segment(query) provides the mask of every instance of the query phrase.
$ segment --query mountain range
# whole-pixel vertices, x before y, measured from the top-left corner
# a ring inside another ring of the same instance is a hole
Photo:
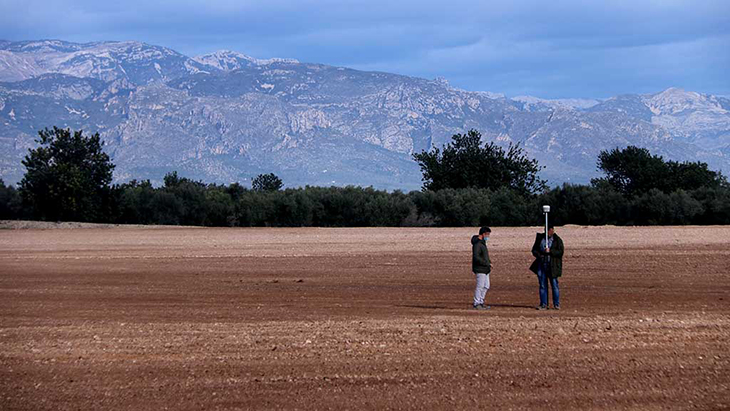
[[[549,100],[526,96],[509,98],[501,94],[457,89],[441,78],[431,80],[381,72],[369,72],[287,59],[258,59],[228,50],[191,58],[168,48],[137,42],[102,42],[81,44],[55,40],[15,42],[0,41],[0,177],[7,183],[18,183],[25,170],[20,161],[36,144],[37,130],[53,126],[99,132],[115,165],[115,182],[147,178],[158,184],[169,171],[206,182],[247,184],[254,175],[272,172],[280,176],[288,187],[307,185],[356,185],[408,190],[421,187],[421,173],[411,154],[449,143],[451,136],[474,128],[481,132],[484,140],[503,145],[518,143],[545,167],[540,174],[553,185],[565,182],[585,183],[597,175],[596,160],[599,151],[634,144],[673,160],[707,162],[714,170],[730,171],[730,99],[673,88],[654,94],[629,94],[602,100],[580,99]]]

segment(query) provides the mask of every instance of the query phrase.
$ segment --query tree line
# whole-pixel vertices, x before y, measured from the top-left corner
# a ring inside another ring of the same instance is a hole
[[[273,174],[262,174],[254,179],[250,188],[234,183],[228,185],[210,184],[181,177],[175,171],[165,175],[163,186],[155,187],[147,180],[110,185],[114,165],[103,151],[98,134],[88,137],[79,132],[55,128],[40,132],[40,147],[30,151],[23,162],[28,170],[17,188],[0,183],[0,219],[34,219],[52,221],[77,221],[126,224],[156,224],[249,227],[289,227],[308,226],[331,227],[409,226],[416,227],[447,226],[522,226],[541,225],[541,205],[551,204],[551,220],[557,224],[604,225],[730,224],[730,189],[724,175],[709,169],[705,163],[666,161],[645,149],[634,147],[601,152],[596,165],[606,176],[592,180],[590,185],[565,184],[551,189],[538,176],[541,167],[516,144],[505,150],[493,144],[482,144],[478,131],[455,135],[444,147],[414,154],[424,174],[424,190],[408,192],[377,190],[369,186],[283,188],[283,182]]]

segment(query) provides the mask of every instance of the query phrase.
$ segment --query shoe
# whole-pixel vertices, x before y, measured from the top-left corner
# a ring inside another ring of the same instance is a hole
[[[549,308],[545,305],[541,305],[537,307],[537,310],[544,311],[542,310],[546,310]]]
[[[553,309],[558,310],[560,310],[560,306],[558,305],[556,306],[554,306]]]
[[[484,306],[484,304],[480,304],[478,305],[473,305],[472,308],[476,310],[486,310],[491,309],[491,306]]]

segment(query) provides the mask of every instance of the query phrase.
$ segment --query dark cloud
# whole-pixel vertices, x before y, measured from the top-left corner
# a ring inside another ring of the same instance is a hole
[[[730,94],[726,73],[730,65],[730,5],[729,1],[619,0],[588,2],[573,0],[495,2],[454,0],[446,2],[404,0],[336,1],[331,0],[207,1],[130,1],[122,2],[29,0],[22,3],[0,0],[0,37],[10,40],[56,38],[74,41],[137,40],[167,46],[191,56],[223,48],[235,50],[261,58],[290,56],[301,60],[427,77],[443,76],[460,88],[550,97],[600,97],[633,92],[654,92],[673,85],[716,94]]]

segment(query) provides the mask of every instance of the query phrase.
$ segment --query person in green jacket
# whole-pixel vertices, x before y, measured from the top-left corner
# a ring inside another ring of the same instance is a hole
[[[481,227],[479,231],[479,235],[474,235],[471,240],[472,246],[472,271],[476,277],[476,287],[472,306],[474,309],[483,310],[491,308],[490,306],[484,306],[484,300],[487,292],[490,286],[489,274],[491,271],[492,266],[487,247],[487,243],[492,230],[488,227]]]
[[[537,233],[535,242],[532,248],[532,253],[535,259],[530,268],[537,275],[539,283],[539,292],[540,304],[536,309],[545,311],[548,307],[548,282],[550,283],[554,309],[560,310],[560,295],[558,278],[562,276],[562,259],[564,251],[564,245],[562,240],[555,232],[553,225],[548,225],[547,240],[544,233]]]

